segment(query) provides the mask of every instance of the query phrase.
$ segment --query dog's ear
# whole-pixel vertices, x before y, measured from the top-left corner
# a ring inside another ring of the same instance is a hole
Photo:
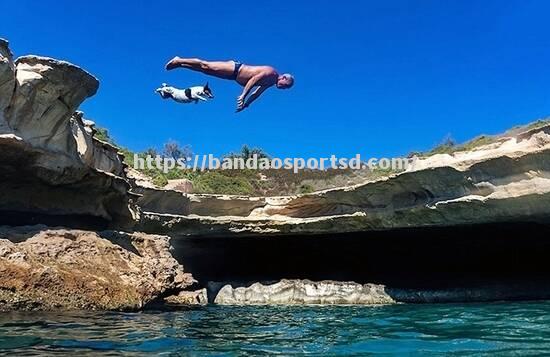
[[[209,84],[207,81],[206,84],[204,86],[205,89],[209,89]]]

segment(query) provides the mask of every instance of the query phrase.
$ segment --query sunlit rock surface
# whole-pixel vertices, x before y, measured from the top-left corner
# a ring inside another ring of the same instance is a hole
[[[0,211],[9,212],[10,216],[41,216],[60,217],[68,215],[122,227],[133,225],[137,212],[131,205],[129,192],[130,186],[125,176],[122,158],[115,147],[94,138],[93,123],[83,119],[83,113],[75,111],[83,101],[96,93],[99,83],[97,79],[82,69],[69,63],[45,57],[25,56],[14,60],[5,40],[0,40],[0,197]]]
[[[218,293],[214,302],[217,304],[227,305],[258,304],[298,304],[302,305],[315,304],[360,304],[364,305],[383,304],[387,304],[396,302],[385,292],[383,285],[369,284],[359,284],[351,282],[343,282],[327,281],[315,282],[307,280],[283,280],[275,284],[267,285],[256,283],[248,287],[242,287],[234,288],[230,285],[224,286]]]
[[[131,234],[113,231],[97,232],[61,229],[48,229],[42,225],[31,227],[0,227],[0,311],[17,310],[89,309],[112,310],[137,310],[142,308],[148,303],[167,294],[177,293],[193,283],[190,274],[184,273],[183,268],[170,254],[169,237],[148,235],[140,233]]]
[[[474,302],[532,299],[548,299],[550,295],[550,288],[544,285],[530,283],[502,284],[489,284],[485,286],[464,288],[414,289],[393,288],[378,284],[360,284],[352,282],[328,281],[292,280],[285,279],[272,284],[255,283],[247,287],[233,287],[229,284],[222,287],[217,294],[214,300],[214,304],[227,305],[371,305],[403,303],[441,303]]]

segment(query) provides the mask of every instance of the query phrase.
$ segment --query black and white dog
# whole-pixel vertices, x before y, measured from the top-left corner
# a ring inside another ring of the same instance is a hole
[[[184,89],[180,89],[170,86],[165,83],[163,83],[161,87],[155,90],[164,99],[172,99],[180,103],[198,103],[199,100],[203,101],[207,101],[208,99],[215,98],[207,82],[204,86],[196,86]]]

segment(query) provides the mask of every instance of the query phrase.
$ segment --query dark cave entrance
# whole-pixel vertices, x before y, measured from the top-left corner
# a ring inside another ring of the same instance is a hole
[[[532,223],[504,223],[500,224],[462,226],[440,228],[421,228],[341,234],[304,236],[246,237],[205,238],[201,237],[174,237],[171,244],[175,247],[174,255],[203,287],[209,282],[230,282],[234,285],[246,285],[257,281],[267,283],[285,278],[297,279],[353,281],[363,283],[377,283],[398,288],[427,289],[476,287],[491,284],[534,282],[538,284],[550,282],[550,226]]]

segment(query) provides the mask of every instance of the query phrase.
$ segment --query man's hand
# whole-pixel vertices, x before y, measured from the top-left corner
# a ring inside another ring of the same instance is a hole
[[[265,75],[264,73],[260,73],[256,75],[249,79],[244,88],[242,93],[237,99],[237,108],[236,112],[239,112],[243,110],[248,106],[245,102],[245,100],[250,92],[251,89],[256,86],[256,85]]]
[[[243,110],[248,106],[246,105],[245,104],[244,97],[242,95],[237,98],[237,107],[236,111],[237,113]]]

